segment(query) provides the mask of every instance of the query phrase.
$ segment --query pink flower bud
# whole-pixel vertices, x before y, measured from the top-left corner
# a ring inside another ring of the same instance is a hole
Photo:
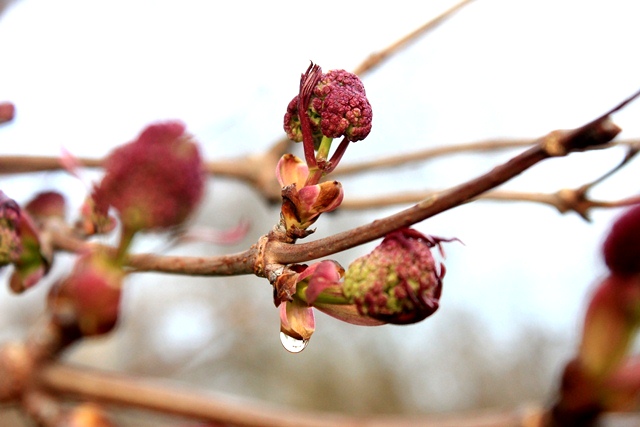
[[[291,238],[300,238],[305,237],[312,232],[307,230],[319,217],[322,213],[334,211],[341,204],[344,195],[342,187],[340,183],[336,181],[327,181],[316,185],[306,186],[298,190],[295,184],[283,188],[282,193],[283,201],[281,209],[281,216],[288,234]]]
[[[204,167],[198,147],[189,135],[185,134],[185,125],[179,122],[172,121],[152,125],[146,128],[135,141],[120,147],[113,151],[105,163],[105,176],[93,195],[97,206],[112,206],[118,209],[123,226],[128,230],[157,229],[164,229],[181,224],[196,207],[204,194],[205,174]]]
[[[25,207],[25,210],[35,219],[41,219],[53,217],[61,219],[65,218],[66,202],[64,196],[58,192],[50,191],[37,194]]]
[[[281,332],[297,340],[308,341],[315,330],[315,319],[313,309],[304,302],[295,298],[291,301],[282,302],[279,307],[280,311],[281,328]]]
[[[14,119],[15,113],[15,107],[13,103],[9,102],[0,102],[0,124],[6,123],[11,121]]]
[[[636,274],[640,273],[640,204],[629,209],[615,221],[604,243],[603,248],[604,258],[607,265],[613,273],[625,275]]]
[[[299,189],[303,188],[306,182],[309,172],[308,166],[298,157],[292,154],[285,154],[279,161],[276,168],[276,177],[281,187],[284,187],[295,184],[296,188]]]
[[[76,329],[83,335],[87,336],[107,333],[114,327],[118,319],[120,305],[122,284],[125,273],[106,253],[99,251],[84,253],[77,260],[73,270],[67,278],[55,284],[51,290],[49,300],[49,307],[53,315],[54,321],[62,327]]]
[[[346,271],[344,281],[344,294],[354,302],[361,314],[389,323],[403,324],[414,323],[422,320],[437,310],[442,289],[442,273],[436,270],[436,264],[430,249],[439,243],[438,239],[425,236],[413,229],[401,229],[387,235],[379,246],[369,254],[355,260]]]
[[[352,300],[344,295],[343,284],[344,269],[336,262],[332,260],[326,260],[311,265],[299,274],[296,297],[317,309],[333,317],[348,323],[364,326],[374,326],[386,323],[362,314]]]

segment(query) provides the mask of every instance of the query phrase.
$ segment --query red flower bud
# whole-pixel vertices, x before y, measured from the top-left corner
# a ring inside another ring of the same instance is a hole
[[[349,141],[357,141],[366,138],[370,132],[372,119],[372,110],[363,85],[357,75],[343,70],[332,70],[325,74],[322,74],[312,90],[308,103],[308,113],[311,124],[311,128],[316,145],[323,136],[330,138],[337,138],[343,136]],[[284,129],[290,139],[299,142],[303,140],[303,133],[298,108],[300,94],[289,103],[284,119]]]
[[[0,124],[6,123],[11,121],[14,119],[15,113],[15,105],[10,102],[0,102]]]
[[[401,229],[387,235],[380,245],[369,254],[355,260],[346,271],[344,281],[344,294],[354,302],[361,314],[389,323],[404,324],[419,322],[438,310],[442,286],[442,274],[436,270],[436,264],[430,249],[439,243],[440,239],[425,236],[413,229]]]
[[[36,220],[52,217],[63,219],[65,218],[66,202],[64,196],[57,192],[49,191],[47,192],[38,193],[25,207],[25,210]]]
[[[175,121],[151,125],[144,130],[136,140],[113,151],[105,163],[105,176],[93,195],[97,206],[113,206],[118,210],[124,227],[130,230],[153,229],[162,229],[180,225],[195,208],[203,195],[205,179],[204,166],[197,146],[189,135],[185,134],[185,125]]]
[[[118,319],[120,304],[122,283],[125,275],[123,270],[104,252],[96,251],[83,254],[77,260],[73,270],[67,278],[57,283],[52,287],[49,298],[49,307],[53,315],[54,321],[62,327],[78,329],[82,335],[88,336],[107,333],[114,327]]]
[[[613,273],[624,275],[628,275],[640,273],[640,204],[628,210],[615,221],[604,243],[603,248],[604,257],[606,264]]]

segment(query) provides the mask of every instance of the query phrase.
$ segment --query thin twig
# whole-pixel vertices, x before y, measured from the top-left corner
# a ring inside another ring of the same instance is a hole
[[[596,208],[611,208],[635,205],[640,202],[640,197],[636,196],[614,201],[593,200],[577,196],[582,192],[582,187],[575,189],[564,189],[554,193],[525,192],[502,190],[492,190],[478,196],[475,200],[516,202],[522,201],[545,204],[555,208],[561,213],[575,212],[583,216],[584,212]],[[373,197],[352,198],[342,201],[341,208],[353,210],[365,210],[404,204],[412,204],[441,192],[434,190],[426,190],[424,191],[409,192]]]
[[[455,144],[437,147],[431,147],[406,153],[381,158],[372,160],[349,164],[342,164],[332,173],[332,177],[340,175],[348,175],[358,173],[374,172],[380,169],[397,167],[419,162],[441,156],[469,152],[484,152],[531,146],[535,143],[535,139],[494,139],[483,141]]]
[[[403,37],[382,50],[372,54],[354,70],[354,74],[361,75],[369,71],[379,65],[390,56],[397,53],[411,42],[416,40],[420,37],[433,30],[456,12],[474,0],[464,0],[455,5]]]
[[[509,427],[520,424],[524,416],[517,411],[508,411],[490,414],[475,414],[465,417],[439,418],[416,417],[410,418],[394,416],[354,417],[331,413],[303,412],[288,408],[278,408],[261,403],[241,401],[237,398],[207,391],[196,391],[164,381],[154,381],[116,373],[108,373],[56,363],[52,363],[37,372],[37,380],[40,385],[57,394],[64,394],[92,401],[98,401],[139,408],[214,422],[220,422],[235,426],[250,427],[386,427],[415,427],[419,426],[442,427]]]

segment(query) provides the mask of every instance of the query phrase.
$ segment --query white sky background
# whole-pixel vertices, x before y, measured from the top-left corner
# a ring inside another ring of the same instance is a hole
[[[94,2],[75,0],[20,0],[0,18],[0,99],[15,102],[18,111],[14,124],[0,128],[1,153],[59,155],[61,146],[79,156],[103,156],[118,144],[132,140],[149,122],[172,118],[182,119],[202,144],[206,158],[223,158],[265,149],[282,134],[282,118],[288,102],[296,93],[299,77],[312,59],[326,70],[338,68],[352,69],[372,52],[379,50],[450,6],[454,1],[367,1],[282,2],[126,1]],[[352,144],[343,161],[372,158],[417,148],[496,137],[536,137],[558,128],[576,127],[596,117],[640,88],[638,4],[630,1],[478,0],[363,79],[374,111],[373,131],[366,141]],[[508,323],[505,331],[521,322],[539,322],[561,330],[574,327],[587,289],[604,270],[598,256],[598,246],[614,212],[595,211],[591,226],[574,215],[562,216],[549,207],[521,204],[479,204],[460,208],[419,225],[422,232],[459,237],[466,245],[448,245],[448,269],[443,303],[472,308],[497,325]],[[387,191],[444,187],[489,169],[493,164],[476,156],[460,156],[426,167],[414,167],[397,174],[377,174],[345,182],[346,196]],[[564,187],[574,187],[597,177],[622,158],[623,151],[578,155],[548,162],[510,184],[509,188],[552,192]],[[612,199],[638,193],[638,161],[619,176],[593,194]],[[640,137],[640,100],[614,117],[626,137]],[[2,179],[3,190],[21,202],[29,198],[18,180]],[[49,189],[52,182],[28,181],[28,192]],[[370,212],[356,214],[357,225],[383,214]]]

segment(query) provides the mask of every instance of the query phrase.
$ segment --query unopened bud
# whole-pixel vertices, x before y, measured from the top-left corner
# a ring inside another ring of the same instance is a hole
[[[192,213],[204,194],[205,175],[204,166],[198,147],[186,132],[184,124],[172,121],[152,125],[146,128],[135,141],[120,147],[113,151],[105,163],[105,176],[94,192],[95,203],[99,206],[113,206],[118,210],[124,227],[134,231],[145,229],[164,229],[179,225]]]
[[[433,313],[438,309],[442,286],[442,274],[436,270],[436,264],[430,248],[438,244],[438,240],[425,236],[413,229],[401,229],[387,235],[380,245],[369,254],[355,260],[346,271],[344,279],[344,294],[354,302],[361,314],[389,323],[404,324],[419,322]]]
[[[628,210],[615,221],[604,243],[603,248],[604,258],[607,265],[612,272],[616,274],[628,275],[640,273],[640,204]]]

